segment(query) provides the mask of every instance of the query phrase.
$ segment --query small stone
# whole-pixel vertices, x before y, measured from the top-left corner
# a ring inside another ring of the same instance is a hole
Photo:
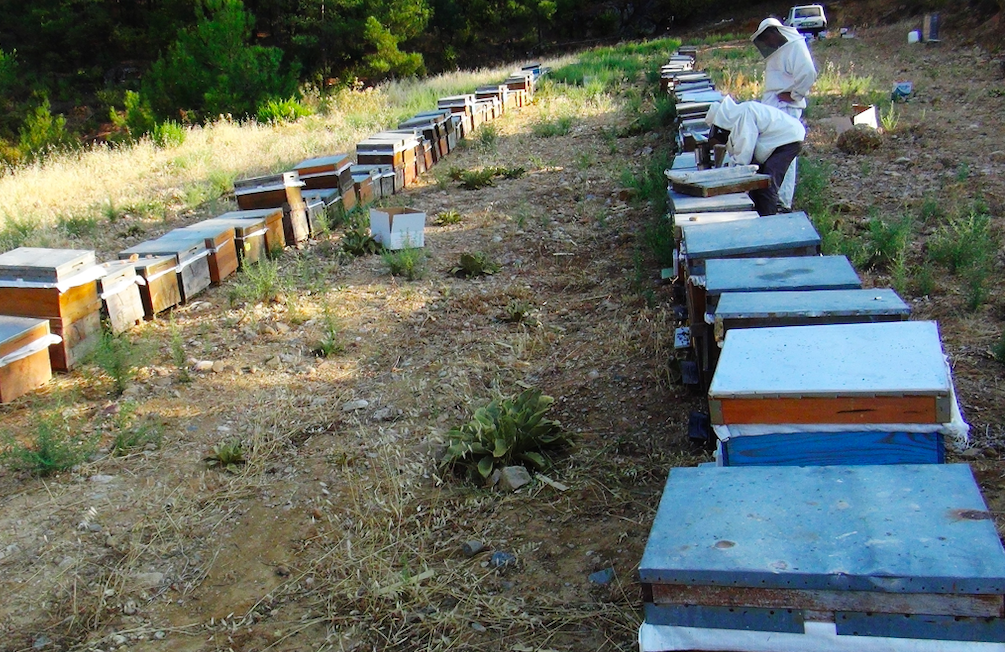
[[[275,568],[275,574],[280,577],[286,577],[290,575],[290,571],[286,566],[280,565]]]
[[[374,412],[372,416],[372,421],[391,421],[394,417],[394,411],[392,407],[388,406],[379,409]]]
[[[275,325],[275,330],[280,334],[285,334],[290,332],[291,327],[285,323],[281,322],[277,322]]]
[[[136,614],[138,610],[136,603],[130,599],[125,602],[122,608],[123,614],[131,616]]]
[[[214,367],[214,362],[209,360],[203,360],[195,363],[194,367],[195,371],[204,372],[212,371]]]
[[[226,364],[222,361],[214,361],[211,368],[214,373],[222,373],[227,369]]]
[[[981,449],[977,448],[969,448],[959,453],[960,457],[967,459],[979,459],[982,455]]]
[[[492,242],[497,243],[502,242],[503,239],[502,236],[496,235],[492,237]]]
[[[531,482],[531,477],[527,469],[522,466],[510,466],[502,469],[499,483],[501,488],[506,491],[514,491]]]
[[[282,364],[279,356],[273,356],[265,361],[264,365],[266,368],[275,369],[280,368]]]
[[[587,375],[590,380],[596,380],[600,375],[598,371],[596,370],[591,370]]]
[[[126,387],[123,391],[123,397],[129,398],[130,397],[137,397],[141,392],[141,388],[137,385],[133,384]]]
[[[119,646],[126,644],[128,640],[127,637],[121,634],[113,634],[110,640],[114,645]]]
[[[157,640],[163,640],[166,636],[165,632],[161,631],[157,631],[153,634],[153,638]]]
[[[912,159],[909,157],[899,157],[892,162],[895,164],[908,164],[912,163]]]
[[[488,564],[494,568],[502,568],[516,565],[516,556],[510,553],[501,551],[493,553]]]
[[[90,477],[89,480],[94,483],[99,484],[107,484],[111,482],[115,479],[115,476],[98,474]]]
[[[483,633],[487,632],[487,628],[479,623],[475,622],[474,621],[471,625],[472,629],[481,633]]]
[[[589,578],[590,583],[598,585],[606,585],[613,581],[615,574],[614,568],[610,567],[590,574],[588,580]]]
[[[162,584],[164,580],[164,574],[159,572],[148,572],[144,573],[138,573],[133,576],[137,584],[145,588],[151,588],[156,587]]]
[[[484,545],[479,540],[469,540],[462,545],[462,552],[467,557],[473,557],[484,549]]]
[[[366,408],[369,404],[368,400],[362,399],[350,401],[343,404],[341,408],[342,412],[351,412],[361,410]]]
[[[41,649],[49,645],[52,641],[46,635],[42,634],[35,638],[32,645],[33,649]]]

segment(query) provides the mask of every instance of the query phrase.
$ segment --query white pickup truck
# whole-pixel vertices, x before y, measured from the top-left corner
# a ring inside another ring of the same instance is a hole
[[[793,6],[783,24],[796,28],[801,33],[809,33],[816,35],[827,29],[827,19],[822,5],[804,5],[800,6]]]

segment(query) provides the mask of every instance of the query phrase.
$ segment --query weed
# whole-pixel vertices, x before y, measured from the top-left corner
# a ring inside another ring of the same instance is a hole
[[[987,299],[989,295],[989,290],[987,286],[988,277],[990,276],[991,270],[989,265],[980,265],[968,269],[964,275],[966,306],[967,310],[972,312],[977,310]]]
[[[936,231],[928,242],[928,255],[932,261],[946,265],[951,273],[974,267],[986,265],[994,255],[997,245],[992,233],[990,219],[987,214],[971,212],[967,215],[952,219]]]
[[[520,178],[526,174],[526,169],[520,165],[516,167],[498,167],[492,168],[496,176],[500,176],[508,180]]]
[[[959,163],[955,175],[955,180],[960,183],[965,182],[971,175],[970,165],[964,161]]]
[[[451,269],[450,273],[456,276],[466,278],[471,278],[476,276],[489,275],[495,274],[501,267],[499,264],[489,259],[487,255],[481,252],[475,253],[467,253],[461,253],[459,264]]]
[[[185,383],[191,382],[191,376],[188,367],[188,359],[183,336],[172,313],[170,320],[170,348],[172,361],[178,371],[180,382]]]
[[[478,130],[477,137],[478,147],[484,151],[492,152],[496,151],[498,145],[499,135],[498,130],[494,124],[485,124]]]
[[[114,392],[117,397],[122,394],[135,374],[137,365],[139,364],[137,350],[133,344],[125,335],[104,332],[91,356],[92,362],[108,375],[113,381]]]
[[[463,219],[460,213],[456,210],[450,210],[438,213],[434,221],[434,225],[443,226],[462,223]]]
[[[313,112],[311,108],[301,103],[294,98],[283,100],[270,100],[260,105],[257,110],[257,122],[264,124],[274,124],[288,122],[294,122],[299,119],[311,115]]]
[[[467,190],[477,190],[485,187],[494,186],[495,168],[483,168],[485,169],[474,171],[462,171],[459,176],[460,186]]]
[[[897,219],[888,221],[875,217],[869,221],[869,245],[871,249],[870,263],[874,265],[889,265],[904,258],[911,239],[913,223],[909,215],[905,215]]]
[[[232,439],[216,444],[213,448],[211,453],[203,459],[209,468],[218,468],[231,473],[237,472],[240,466],[245,464],[247,460],[245,459],[243,442],[238,439]]]
[[[409,281],[417,280],[423,276],[425,272],[426,253],[423,248],[408,247],[397,251],[385,251],[381,257],[393,276],[403,276]]]
[[[520,463],[538,470],[546,470],[551,464],[548,452],[568,446],[573,442],[572,434],[564,431],[559,422],[543,418],[553,403],[552,397],[542,395],[540,391],[528,389],[520,394],[501,400],[495,400],[476,410],[471,421],[447,432],[448,448],[440,464],[445,468],[468,471],[469,477],[487,479],[495,469]]]
[[[1005,332],[1003,332],[996,343],[991,348],[991,352],[994,359],[1001,363],[1005,364]]]
[[[660,266],[665,267],[672,266],[675,244],[672,221],[664,216],[660,215],[652,220],[645,228],[642,235],[643,242],[653,255]]]
[[[898,125],[900,117],[896,109],[896,105],[892,103],[885,109],[880,111],[880,119],[883,130],[887,133],[893,133],[896,129]]]
[[[151,133],[151,138],[156,145],[162,148],[169,148],[178,147],[184,143],[187,133],[184,127],[179,123],[172,121],[166,121],[155,126]]]
[[[111,449],[113,455],[122,456],[151,446],[160,447],[163,435],[163,427],[155,418],[149,417],[140,418],[136,413],[138,405],[131,401],[122,403],[119,407],[119,412],[113,417],[114,438]]]
[[[576,166],[581,171],[586,171],[596,164],[596,160],[592,153],[588,152],[581,152],[576,157]]]
[[[382,248],[380,244],[373,238],[368,229],[364,228],[353,228],[345,232],[342,236],[340,242],[342,250],[352,256],[357,257],[369,255],[373,255],[380,252]]]
[[[238,282],[230,290],[229,297],[230,305],[234,306],[241,302],[252,303],[264,302],[276,299],[282,293],[283,283],[280,275],[278,263],[273,260],[262,260],[256,265],[246,267]]]
[[[812,216],[825,213],[830,203],[829,187],[833,169],[827,162],[802,156],[799,161],[799,173],[795,196],[795,203],[803,210]]]
[[[28,240],[39,229],[38,225],[27,219],[20,219],[5,215],[3,230],[0,233],[0,249],[5,251],[23,246]]]
[[[332,356],[338,355],[345,352],[346,348],[341,332],[341,327],[336,318],[331,312],[329,307],[325,306],[324,323],[325,329],[322,338],[313,348],[313,352],[316,357],[325,358]]]
[[[651,158],[647,161],[642,169],[634,174],[628,173],[621,178],[624,184],[635,190],[634,200],[641,203],[649,202],[657,215],[662,215],[666,212],[667,204],[667,180],[665,174],[665,170],[671,167],[674,155],[669,148],[663,147],[654,152]]]
[[[919,219],[924,223],[934,220],[940,220],[946,216],[945,211],[935,199],[929,198],[924,199],[918,210]]]
[[[124,211],[120,210],[117,206],[113,198],[110,195],[102,206],[102,212],[104,216],[110,223],[114,223],[120,219],[124,215]]]
[[[85,216],[77,217],[60,215],[58,218],[58,227],[68,236],[72,238],[79,238],[94,235],[97,230],[98,224],[96,216]]]
[[[505,307],[500,320],[507,323],[528,323],[532,321],[532,317],[534,310],[533,306],[527,301],[519,299],[513,299]]]
[[[69,469],[83,462],[95,451],[97,442],[94,436],[82,439],[74,436],[66,419],[57,414],[41,415],[35,422],[33,435],[29,444],[23,444],[8,436],[6,450],[3,455],[5,462],[14,469],[29,472],[35,475],[43,476]]]
[[[574,118],[570,116],[561,116],[555,119],[539,121],[533,124],[531,130],[534,135],[541,138],[547,138],[567,135],[571,130],[574,123]]]
[[[930,267],[926,265],[920,265],[914,269],[913,278],[913,286],[915,291],[918,296],[930,296],[935,290],[935,283],[934,276]]]

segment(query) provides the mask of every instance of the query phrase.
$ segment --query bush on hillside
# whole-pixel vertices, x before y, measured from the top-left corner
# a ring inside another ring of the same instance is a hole
[[[161,119],[173,118],[181,114],[201,120],[225,114],[241,117],[256,114],[258,107],[270,99],[292,96],[296,90],[297,68],[282,69],[283,52],[279,48],[250,45],[254,18],[239,0],[202,0],[197,6],[199,19],[196,25],[180,32],[177,39],[165,54],[155,62],[144,79],[142,95],[148,100],[154,114]]]

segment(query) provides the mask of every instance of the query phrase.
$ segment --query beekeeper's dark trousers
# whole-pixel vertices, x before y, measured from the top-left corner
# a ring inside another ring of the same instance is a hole
[[[755,205],[755,209],[760,216],[772,215],[777,214],[779,197],[778,192],[787,170],[792,162],[801,151],[801,141],[787,144],[777,147],[759,167],[758,173],[767,175],[771,178],[768,188],[750,191],[749,195]]]

